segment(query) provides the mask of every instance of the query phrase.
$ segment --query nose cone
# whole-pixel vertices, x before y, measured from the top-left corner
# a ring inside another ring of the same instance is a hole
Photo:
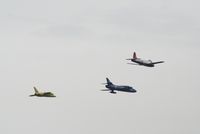
[[[133,92],[137,92],[134,88]]]
[[[131,87],[130,91],[134,93],[137,92],[136,90]]]

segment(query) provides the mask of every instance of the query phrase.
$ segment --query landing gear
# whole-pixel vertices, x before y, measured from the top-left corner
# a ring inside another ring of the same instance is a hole
[[[110,93],[115,94],[117,93],[113,91],[115,90],[111,90]]]

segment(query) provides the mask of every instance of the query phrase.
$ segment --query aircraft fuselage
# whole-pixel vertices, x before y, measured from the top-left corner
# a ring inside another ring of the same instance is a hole
[[[41,93],[35,94],[35,96],[42,97],[56,97],[53,93],[49,92],[45,92]]]
[[[164,63],[164,61],[159,61],[153,62],[150,60],[144,60],[140,58],[137,57],[135,51],[133,54],[133,57],[126,60],[131,60],[133,62],[138,63],[136,64],[141,65],[149,67],[154,67],[155,64]],[[129,62],[128,64],[130,64]]]
[[[151,60],[147,60],[135,59],[131,59],[131,61],[136,63],[140,65],[143,65],[149,67],[154,67],[154,65]]]
[[[111,85],[106,85],[105,87],[111,90],[112,92],[116,90],[117,91],[129,92],[133,92],[131,93],[136,92],[136,90],[129,86],[117,85],[113,85],[115,84]]]

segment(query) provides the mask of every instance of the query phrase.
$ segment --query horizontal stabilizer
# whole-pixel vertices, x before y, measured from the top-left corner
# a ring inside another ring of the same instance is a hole
[[[102,85],[106,85],[108,83],[101,83]]]
[[[103,89],[100,91],[111,91],[108,89]]]
[[[128,60],[132,60],[130,57],[129,59],[125,59]]]

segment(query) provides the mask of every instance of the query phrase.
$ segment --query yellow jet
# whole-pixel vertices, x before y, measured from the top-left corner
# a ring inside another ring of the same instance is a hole
[[[31,95],[30,96],[30,97],[34,96],[41,97],[56,97],[53,93],[49,92],[39,92],[36,87],[33,87],[35,92],[35,94]]]

